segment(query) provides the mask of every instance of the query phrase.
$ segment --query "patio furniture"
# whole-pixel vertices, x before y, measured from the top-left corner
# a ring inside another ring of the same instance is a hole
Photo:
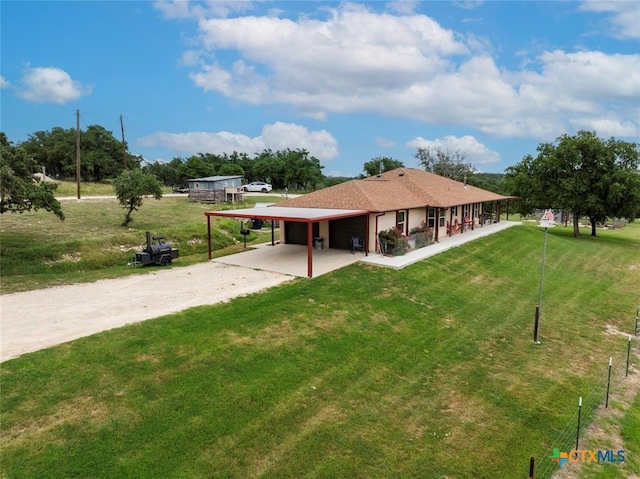
[[[358,236],[353,236],[351,239],[352,254],[353,254],[357,251],[364,253],[365,252],[364,248],[364,243],[362,239]]]
[[[457,218],[453,224],[451,224],[447,221],[446,227],[447,233],[450,237],[462,231],[462,224],[457,221]]]

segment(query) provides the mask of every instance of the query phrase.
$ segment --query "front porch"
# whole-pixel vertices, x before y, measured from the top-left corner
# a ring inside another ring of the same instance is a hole
[[[513,226],[521,225],[521,222],[506,221],[502,221],[498,223],[488,224],[472,230],[470,229],[462,234],[456,234],[452,236],[441,236],[438,242],[409,252],[403,255],[397,256],[387,256],[377,253],[370,253],[369,256],[360,258],[361,262],[399,269],[400,269],[429,257],[433,256],[476,239],[502,231]]]

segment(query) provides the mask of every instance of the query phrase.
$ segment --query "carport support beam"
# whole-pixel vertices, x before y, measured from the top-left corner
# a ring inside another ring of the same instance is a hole
[[[313,266],[312,268],[313,261],[312,257],[313,251],[313,239],[312,234],[313,230],[311,221],[307,221],[307,255],[308,277],[312,279],[312,274]]]
[[[208,253],[208,257],[210,261],[212,259],[211,240],[211,230],[210,217],[211,216],[207,215],[207,233]]]

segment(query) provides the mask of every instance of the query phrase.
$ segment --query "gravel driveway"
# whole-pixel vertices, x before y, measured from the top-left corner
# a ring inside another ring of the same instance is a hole
[[[180,311],[194,306],[213,304],[259,291],[292,280],[293,276],[210,262],[185,267],[176,267],[169,269],[155,269],[152,273],[127,277],[4,295],[0,296],[0,361],[106,330]]]

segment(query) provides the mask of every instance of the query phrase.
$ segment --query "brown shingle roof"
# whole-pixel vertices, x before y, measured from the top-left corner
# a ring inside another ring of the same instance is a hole
[[[390,211],[428,206],[433,207],[445,207],[506,199],[507,197],[479,188],[436,175],[419,169],[409,168],[399,168],[379,175],[359,180],[353,180],[307,194],[297,198],[288,199],[277,206],[319,208],[360,209],[375,212]]]

